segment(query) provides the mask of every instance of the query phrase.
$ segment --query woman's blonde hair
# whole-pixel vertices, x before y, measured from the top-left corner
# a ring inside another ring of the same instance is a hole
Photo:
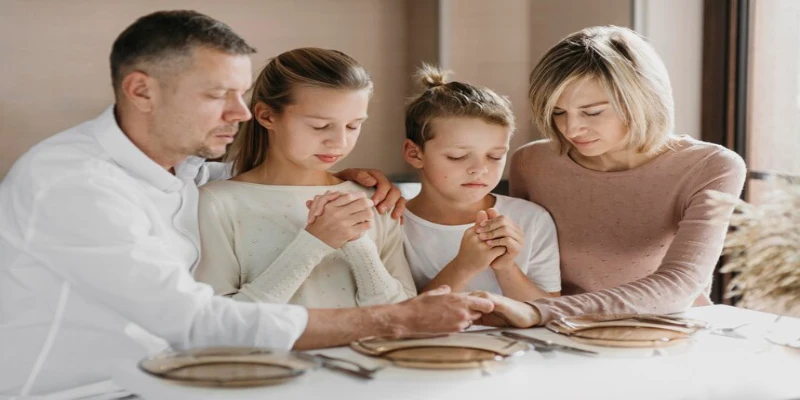
[[[612,106],[628,128],[627,148],[643,152],[657,151],[665,145],[673,129],[674,109],[672,91],[667,72],[663,62],[649,43],[632,30],[615,26],[589,27],[566,37],[548,51],[530,74],[529,98],[535,125],[560,153],[566,153],[571,145],[559,132],[553,119],[553,110],[558,99],[569,84],[585,78],[595,79],[608,93]]]
[[[259,74],[255,81],[249,106],[251,113],[255,114],[255,108],[258,103],[264,103],[276,113],[281,114],[286,106],[292,104],[294,90],[299,86],[351,90],[373,89],[372,79],[361,64],[351,57],[339,51],[317,48],[298,48],[281,54],[271,60]],[[249,171],[263,162],[268,151],[268,131],[253,117],[241,126],[229,153],[226,157],[226,161],[232,162],[232,170],[234,175]]]
[[[447,74],[438,68],[424,63],[416,74],[416,78],[426,87],[425,91],[411,101],[406,108],[406,117],[405,121],[406,137],[423,149],[425,142],[435,137],[430,124],[435,118],[446,117],[472,117],[479,118],[488,123],[507,127],[512,134],[516,125],[510,102],[506,97],[499,95],[490,89],[456,81],[446,82]]]

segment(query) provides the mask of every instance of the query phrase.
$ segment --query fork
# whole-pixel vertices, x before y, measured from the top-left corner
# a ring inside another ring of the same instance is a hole
[[[586,356],[587,355],[598,355],[598,353],[596,352],[579,348],[555,343],[549,340],[544,340],[510,331],[506,331],[499,333],[503,336],[529,343],[534,345],[534,350],[542,352],[543,351],[547,352],[555,350],[558,350],[571,353],[575,353]]]
[[[323,354],[311,354],[312,357],[319,359],[322,363],[323,367],[348,374],[367,379],[373,379],[373,375],[377,372],[387,367],[386,366],[382,366],[374,368],[367,368],[353,361],[346,359],[334,357]],[[336,365],[337,361],[338,362],[350,365],[356,368],[355,370]]]

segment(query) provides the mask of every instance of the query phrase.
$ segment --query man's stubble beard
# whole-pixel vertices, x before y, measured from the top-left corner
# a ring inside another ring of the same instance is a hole
[[[206,159],[216,159],[225,155],[227,151],[227,145],[220,151],[215,150],[203,143],[191,153],[198,157]],[[214,136],[220,133],[234,134],[238,132],[239,123],[217,128],[209,132],[206,137],[206,140],[213,140]]]

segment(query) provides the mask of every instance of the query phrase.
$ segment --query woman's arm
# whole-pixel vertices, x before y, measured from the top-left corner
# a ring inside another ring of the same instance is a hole
[[[687,193],[682,216],[677,233],[659,267],[653,274],[633,282],[601,291],[551,299],[542,299],[531,302],[541,315],[542,324],[561,317],[584,314],[669,313],[682,311],[689,307],[711,282],[713,270],[720,255],[728,225],[712,219],[709,214],[713,207],[707,203],[708,197],[707,190],[716,190],[735,195],[740,194],[745,180],[746,168],[743,160],[732,152],[722,151],[706,159],[705,163],[699,166],[691,185],[685,188]]]
[[[208,283],[214,288],[215,294],[226,296],[243,301],[286,304],[323,258],[336,250],[305,230],[301,230],[290,244],[260,275],[250,282],[242,282],[242,274],[239,260],[234,245],[234,228],[229,218],[211,191],[201,189],[199,212],[202,254],[201,261],[195,273],[196,279]]]

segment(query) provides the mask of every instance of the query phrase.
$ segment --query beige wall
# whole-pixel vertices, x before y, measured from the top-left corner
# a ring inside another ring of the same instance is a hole
[[[701,134],[702,61],[703,27],[703,1],[695,0],[637,0],[634,6],[640,9],[634,24],[637,31],[647,37],[655,49],[664,61],[671,79],[675,104],[675,133],[686,134],[699,139]]]
[[[591,25],[604,24],[631,25],[631,0],[501,0],[231,0],[224,3],[210,0],[68,1],[45,0],[29,1],[0,0],[0,46],[3,56],[0,72],[0,177],[4,176],[16,158],[40,140],[98,114],[112,101],[107,60],[112,42],[123,29],[141,15],[164,8],[190,8],[206,13],[229,24],[260,51],[253,59],[256,72],[272,55],[299,46],[337,47],[365,64],[375,80],[375,95],[370,107],[370,120],[355,151],[341,166],[378,167],[391,174],[408,172],[400,153],[403,136],[403,108],[406,97],[413,93],[409,72],[422,61],[441,62],[456,72],[455,78],[490,87],[512,99],[520,128],[513,144],[518,145],[538,136],[531,131],[525,98],[529,71],[547,49],[564,35]]]
[[[527,110],[527,77],[532,67],[528,57],[529,43],[528,27],[529,23],[528,0],[509,0],[490,2],[475,0],[449,0],[449,9],[450,14],[449,23],[441,28],[447,30],[448,46],[447,68],[454,71],[453,79],[462,80],[475,84],[484,85],[510,98],[517,121],[517,133],[512,140],[512,149],[530,140],[530,114]]]
[[[114,2],[96,0],[63,2],[54,0],[22,1],[3,1],[3,10],[0,14],[0,48],[4,49],[0,82],[0,177],[4,175],[15,159],[35,143],[57,132],[99,114],[112,100],[107,60],[112,42],[123,29],[141,15],[163,8],[190,8],[208,14],[229,24],[260,51],[254,58],[254,72],[261,68],[271,56],[296,47],[314,46],[340,49],[362,62],[374,77],[376,94],[370,108],[370,119],[352,157],[341,164],[377,167],[392,172],[406,168],[399,152],[403,136],[403,107],[407,86],[404,78],[408,73],[405,4],[401,1],[344,0],[269,0],[191,1],[187,0]]]

